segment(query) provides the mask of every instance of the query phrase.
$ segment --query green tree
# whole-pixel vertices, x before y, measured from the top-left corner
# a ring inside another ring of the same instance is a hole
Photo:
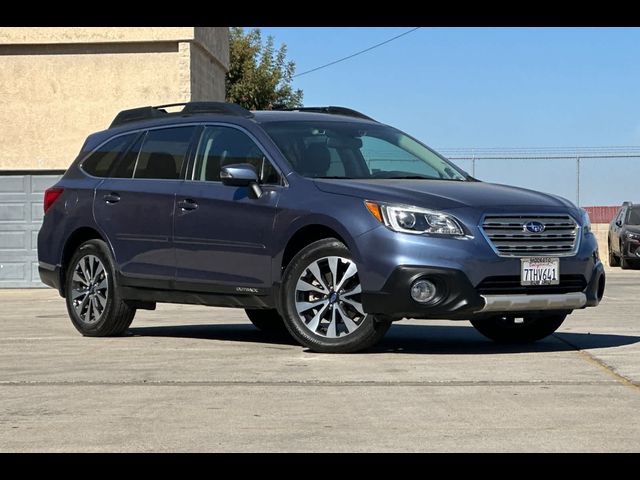
[[[290,108],[302,106],[303,90],[293,90],[291,85],[292,77],[295,72],[295,63],[286,59],[286,45],[282,44],[276,52],[274,45],[274,40],[272,36],[267,37],[266,43],[263,43],[260,29],[253,29],[245,33],[243,29],[238,27],[231,27],[229,33],[230,69],[226,76],[225,84],[227,101],[239,104],[246,108],[255,110],[270,109],[277,105],[282,105]]]

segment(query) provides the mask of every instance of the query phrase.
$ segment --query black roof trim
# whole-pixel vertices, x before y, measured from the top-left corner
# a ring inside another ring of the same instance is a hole
[[[213,113],[239,116],[247,118],[252,118],[253,114],[248,110],[237,104],[222,102],[187,102],[183,103],[177,103],[154,106],[148,106],[125,110],[118,113],[109,128],[114,128],[128,123],[159,118],[163,118],[169,116],[181,116],[193,114]],[[184,106],[182,110],[177,112],[168,112],[164,109],[170,107]]]
[[[17,169],[15,170],[0,170],[0,176],[28,175],[36,176],[39,175],[62,175],[67,171],[63,169]]]
[[[308,107],[286,108],[274,107],[273,110],[288,111],[294,111],[307,112],[320,113],[340,115],[353,117],[372,121],[377,122],[374,119],[362,113],[352,109],[344,107],[336,106],[326,106],[322,107]]]

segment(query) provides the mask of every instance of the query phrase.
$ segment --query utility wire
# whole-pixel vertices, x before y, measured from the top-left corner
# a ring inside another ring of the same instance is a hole
[[[416,27],[407,31],[382,42],[350,55],[339,59],[318,67],[293,75],[292,78],[294,78],[314,72],[319,70],[336,64],[352,58],[372,50],[409,34],[417,30],[422,27]]]

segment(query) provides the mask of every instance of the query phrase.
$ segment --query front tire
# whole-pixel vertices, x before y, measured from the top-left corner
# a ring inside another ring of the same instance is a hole
[[[632,267],[632,262],[626,259],[621,255],[620,258],[620,265],[621,269],[626,270],[631,269]]]
[[[347,247],[336,239],[323,239],[309,245],[297,253],[285,270],[281,292],[281,305],[284,322],[291,335],[301,344],[316,352],[331,353],[347,353],[360,351],[372,347],[384,336],[391,324],[363,311],[361,301],[361,286],[356,265]]]
[[[609,243],[608,248],[608,254],[609,266],[611,267],[615,267],[620,266],[620,258],[618,257],[613,253],[611,245]]]
[[[552,334],[561,326],[567,315],[565,314],[557,314],[553,315],[532,315],[521,318],[519,323],[514,317],[498,316],[471,321],[472,325],[484,336],[498,343],[515,344],[531,343],[542,339]]]
[[[129,327],[134,317],[136,310],[123,301],[118,290],[115,279],[115,269],[111,254],[105,241],[95,239],[83,243],[74,254],[67,268],[65,289],[67,310],[71,320],[76,329],[84,336],[96,337],[117,336],[122,335]]]

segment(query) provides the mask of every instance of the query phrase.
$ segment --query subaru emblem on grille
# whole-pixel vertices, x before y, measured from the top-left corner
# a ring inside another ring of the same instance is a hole
[[[541,233],[545,231],[545,226],[543,223],[536,221],[528,221],[530,222],[526,222],[523,226],[523,231],[525,231],[531,233]]]

